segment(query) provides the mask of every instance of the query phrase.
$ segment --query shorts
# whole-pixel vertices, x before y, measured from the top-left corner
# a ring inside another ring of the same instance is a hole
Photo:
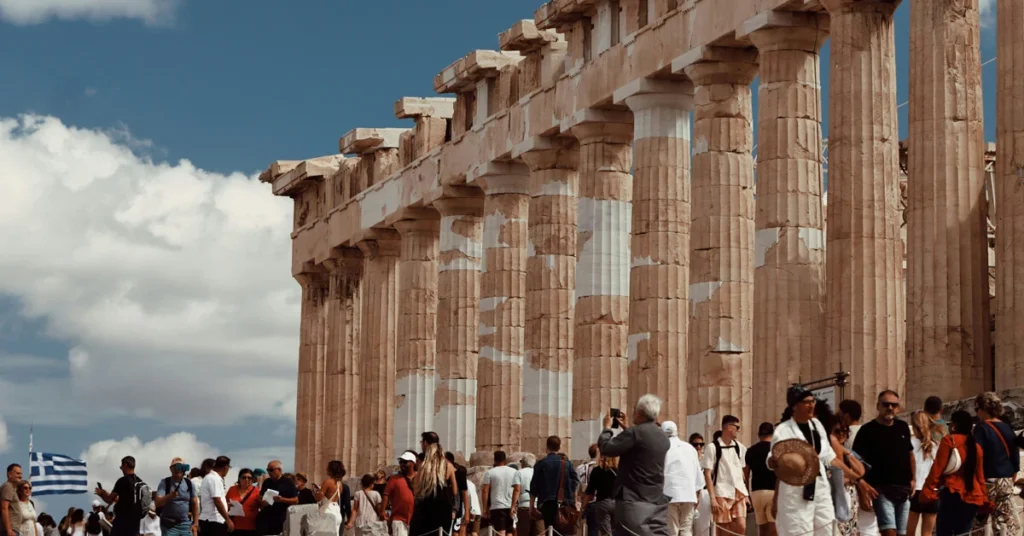
[[[921,514],[937,514],[939,511],[939,501],[927,502],[920,502],[919,497],[920,491],[915,491],[910,500],[910,507],[909,505],[910,512]]]
[[[761,526],[770,523],[774,523],[775,519],[772,513],[772,508],[775,492],[774,490],[758,490],[752,492],[751,499],[757,525]]]
[[[746,519],[748,498],[744,495],[737,491],[735,497],[731,499],[720,498],[717,500],[725,502],[725,510],[719,514],[713,514],[713,521],[717,524],[724,524],[733,522],[735,520]]]
[[[910,499],[899,503],[895,503],[884,495],[880,493],[879,495],[873,502],[874,511],[878,521],[878,531],[895,530],[899,536],[905,536],[909,511]]]
[[[392,520],[391,525],[392,536],[409,536],[409,525],[401,520]]]
[[[498,532],[508,532],[513,530],[514,526],[511,513],[511,509],[495,509],[490,511],[490,524],[493,529]]]

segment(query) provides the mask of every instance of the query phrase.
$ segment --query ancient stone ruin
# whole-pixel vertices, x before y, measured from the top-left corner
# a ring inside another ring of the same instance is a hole
[[[740,416],[747,434],[760,421],[778,419],[788,384],[848,372],[844,394],[871,406],[879,389],[896,388],[912,408],[932,393],[953,401],[983,390],[1024,387],[1024,264],[1024,91],[1024,0],[1001,0],[998,5],[998,137],[994,149],[983,142],[979,2],[912,2],[910,33],[910,134],[903,145],[898,137],[893,13],[900,0],[733,0],[593,0],[552,0],[499,36],[499,51],[475,50],[439,72],[433,86],[443,97],[398,99],[394,116],[413,120],[412,128],[357,128],[341,136],[338,155],[273,163],[261,177],[277,194],[295,199],[292,274],[303,287],[295,465],[318,479],[328,459],[342,459],[354,475],[390,464],[426,430],[439,432],[444,447],[466,458],[496,449],[542,453],[547,435],[562,436],[573,459],[583,459],[610,407],[628,410],[643,392],[663,398],[662,417],[709,436],[724,413]],[[820,48],[830,38],[829,131],[823,132]],[[752,83],[758,75],[759,122],[753,124]]]

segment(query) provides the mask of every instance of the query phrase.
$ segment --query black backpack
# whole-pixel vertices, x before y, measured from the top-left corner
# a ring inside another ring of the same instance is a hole
[[[170,494],[174,485],[171,477],[166,477],[162,482],[162,484],[165,494]],[[186,485],[187,491],[189,495],[189,501],[196,497],[195,496],[193,484],[188,478],[183,478],[183,480]],[[157,515],[160,516],[165,507],[157,507]],[[177,487],[173,488],[177,490]]]

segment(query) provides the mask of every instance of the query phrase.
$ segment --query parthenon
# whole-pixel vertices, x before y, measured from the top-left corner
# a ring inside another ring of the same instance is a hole
[[[983,137],[979,0],[911,1],[909,137],[900,144],[897,119],[894,12],[901,0],[733,0],[724,8],[720,0],[552,0],[499,35],[499,50],[472,50],[433,78],[438,97],[401,97],[394,105],[394,117],[413,120],[412,128],[355,128],[340,137],[338,154],[272,164],[260,177],[278,195],[295,199],[292,272],[302,289],[295,466],[319,479],[327,460],[341,459],[355,475],[393,463],[395,454],[417,446],[420,432],[436,430],[444,447],[468,459],[494,450],[543,452],[545,437],[562,436],[571,459],[583,459],[610,408],[628,408],[645,392],[663,399],[662,417],[710,437],[722,415],[736,414],[749,429],[782,413],[786,386],[847,371],[846,395],[872,408],[878,390],[895,388],[912,408],[934,393],[948,400],[1024,384],[1024,241],[1017,232],[1024,224],[1024,61],[1024,0],[999,0],[997,36],[997,137],[993,151]],[[830,40],[828,128],[823,132],[821,47]]]

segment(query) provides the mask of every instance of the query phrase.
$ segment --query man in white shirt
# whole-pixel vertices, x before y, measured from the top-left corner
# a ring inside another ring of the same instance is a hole
[[[670,498],[668,509],[668,520],[669,534],[673,536],[692,536],[694,516],[700,490],[705,487],[705,477],[701,467],[696,449],[688,443],[679,440],[677,425],[671,421],[667,421],[662,424],[662,429],[669,438],[670,446],[666,454],[665,467],[664,494]]]
[[[530,485],[534,471],[533,466],[536,460],[533,454],[525,454],[520,462],[521,468],[517,470],[513,482],[513,493],[512,504],[516,506],[517,536],[539,536],[544,533],[544,527],[543,520],[534,520],[530,515]]]
[[[516,474],[516,470],[506,465],[506,453],[502,451],[494,451],[494,466],[485,473],[482,483],[481,500],[484,510],[484,518],[489,519],[491,526],[499,536],[513,536],[514,530],[511,512],[512,507],[513,483]]]
[[[200,520],[200,536],[225,536],[234,530],[234,526],[228,514],[227,504],[225,499],[226,493],[224,479],[230,469],[230,459],[225,456],[221,456],[215,459],[213,470],[204,477],[200,486],[201,501]]]
[[[714,524],[732,533],[745,534],[747,506],[749,494],[745,484],[744,472],[746,449],[737,439],[740,428],[740,420],[732,415],[725,415],[722,420],[722,435],[705,448],[701,464],[704,471],[711,502]]]
[[[479,495],[476,487],[472,480],[467,479],[467,488],[470,499],[470,511],[469,522],[467,526],[466,532],[468,536],[478,536],[479,532],[481,513],[482,515]]]

